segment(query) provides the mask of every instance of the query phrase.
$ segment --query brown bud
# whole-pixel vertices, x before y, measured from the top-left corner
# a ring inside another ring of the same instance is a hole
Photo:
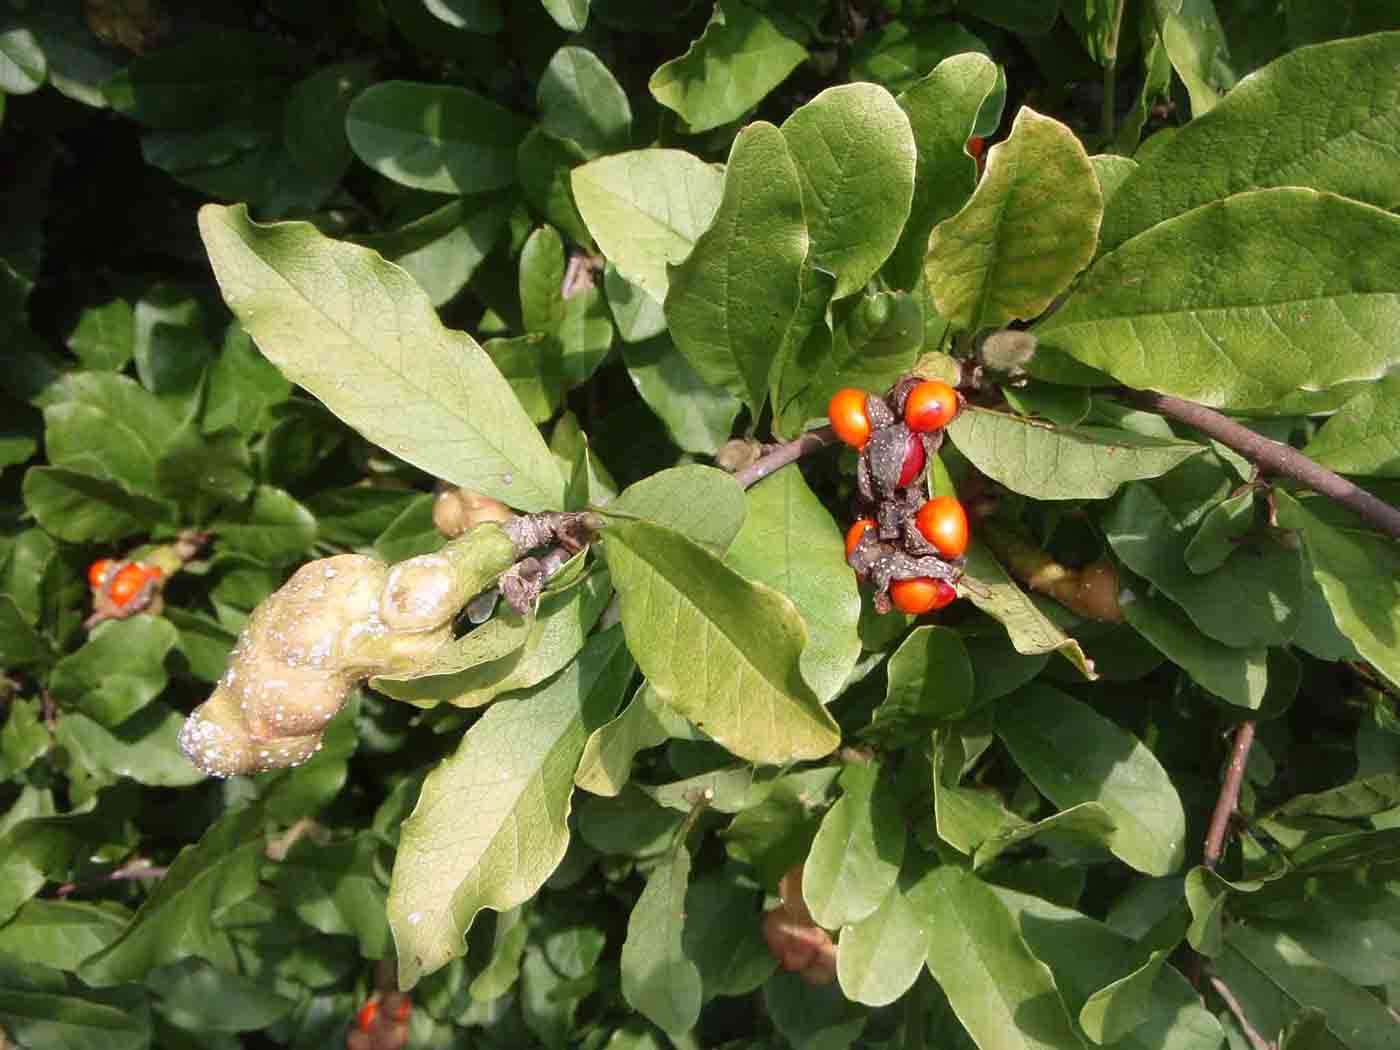
[[[802,882],[804,869],[802,865],[796,865],[788,870],[782,877],[779,884],[779,895],[783,906],[791,916],[806,924],[816,924],[805,902],[802,890]]]
[[[440,492],[434,501],[433,516],[434,524],[443,535],[450,539],[458,537],[477,525],[486,522],[503,522],[514,516],[510,508],[494,499],[468,489],[450,488]]]
[[[740,438],[735,438],[722,445],[715,456],[716,466],[727,472],[735,473],[753,464],[762,455],[762,448],[758,443]]]
[[[800,978],[809,985],[818,986],[831,984],[837,978],[837,961],[836,946],[828,937],[815,954],[807,966],[800,971]]]
[[[796,918],[782,906],[766,913],[763,921],[762,932],[770,952],[783,969],[793,972],[804,970],[814,961],[824,945],[830,945],[830,936],[819,927]]]
[[[1083,567],[1078,573],[1078,584],[1075,607],[1080,614],[1091,619],[1118,624],[1124,618],[1119,603],[1120,580],[1114,564],[1105,560],[1099,560]]]

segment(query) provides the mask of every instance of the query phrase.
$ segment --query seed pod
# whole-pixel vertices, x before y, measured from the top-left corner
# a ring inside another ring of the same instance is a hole
[[[192,763],[210,775],[220,777],[248,774],[299,765],[313,755],[320,745],[321,732],[260,739],[254,739],[245,726],[242,712],[232,694],[220,688],[188,717],[179,735],[179,747]]]
[[[389,572],[379,599],[378,614],[385,625],[392,631],[423,631],[436,629],[449,622],[472,597],[494,584],[497,579],[517,558],[514,542],[498,524],[485,522],[436,553],[409,559],[394,566]]]

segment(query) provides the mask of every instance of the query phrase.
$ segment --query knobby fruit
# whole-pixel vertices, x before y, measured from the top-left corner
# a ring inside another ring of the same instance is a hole
[[[848,559],[859,545],[865,533],[877,525],[873,518],[859,518],[848,530],[845,537],[845,548]]]
[[[189,716],[178,739],[183,752],[197,766],[215,777],[245,774],[301,764],[319,749],[323,731],[358,683],[374,675],[400,675],[415,669],[452,636],[452,621],[465,602],[494,583],[515,562],[515,544],[501,526],[488,522],[434,554],[411,559],[392,567],[368,555],[342,555],[308,563],[252,612],[231,654],[228,667],[210,697]]]
[[[829,401],[828,414],[830,424],[840,440],[857,449],[863,448],[871,436],[872,426],[866,406],[867,392],[853,388],[845,388],[838,391]]]
[[[940,496],[924,504],[916,514],[915,523],[922,536],[946,558],[960,558],[966,551],[969,540],[969,527],[967,515],[962,505],[956,498],[949,496]]]
[[[910,390],[905,403],[905,423],[913,432],[926,433],[942,429],[952,422],[960,408],[959,396],[956,390],[947,383],[937,380],[929,380],[920,383]]]
[[[898,610],[913,615],[919,615],[946,607],[957,598],[956,589],[946,581],[923,577],[891,582],[889,590],[891,601]]]

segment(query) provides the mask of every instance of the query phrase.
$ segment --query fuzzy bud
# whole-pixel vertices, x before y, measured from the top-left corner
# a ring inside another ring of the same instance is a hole
[[[1037,345],[1037,338],[1031,332],[1007,329],[990,334],[983,340],[980,350],[980,356],[987,369],[1013,375],[1019,375],[1034,355]]]
[[[510,508],[499,501],[468,489],[460,488],[451,488],[438,493],[433,506],[433,521],[438,530],[449,539],[454,539],[485,522],[503,522],[514,516]]]

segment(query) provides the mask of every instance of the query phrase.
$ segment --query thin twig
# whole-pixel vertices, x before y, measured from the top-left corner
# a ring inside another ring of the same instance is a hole
[[[1225,982],[1217,976],[1211,976],[1208,982],[1226,1004],[1253,1050],[1276,1050],[1276,1045],[1261,1035],[1250,1023],[1241,1005]]]
[[[748,488],[785,466],[791,464],[807,454],[835,443],[837,439],[835,433],[830,426],[824,426],[804,433],[795,439],[780,445],[763,455],[752,464],[733,475],[744,490]]]
[[[89,883],[66,882],[58,886],[55,892],[55,897],[64,898],[75,892],[97,888],[108,882],[125,881],[157,880],[164,877],[169,869],[165,867],[152,865],[142,857],[128,862],[108,873],[99,880]]]
[[[1204,846],[1202,863],[1206,868],[1214,870],[1223,852],[1225,839],[1231,819],[1237,807],[1238,800],[1255,734],[1256,723],[1251,720],[1242,722],[1237,728],[1229,764],[1217,798]]]
[[[1125,399],[1157,413],[1186,423],[1237,452],[1264,470],[1294,479],[1351,510],[1368,523],[1400,540],[1400,510],[1312,460],[1297,450],[1259,434],[1216,411],[1199,404],[1169,395],[1148,391],[1125,390],[1120,393]]]

